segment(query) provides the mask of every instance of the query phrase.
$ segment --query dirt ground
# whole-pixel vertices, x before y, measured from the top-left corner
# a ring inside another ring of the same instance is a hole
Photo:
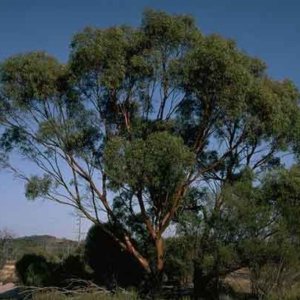
[[[0,282],[0,293],[3,293],[15,288],[15,285],[13,283],[1,284]]]

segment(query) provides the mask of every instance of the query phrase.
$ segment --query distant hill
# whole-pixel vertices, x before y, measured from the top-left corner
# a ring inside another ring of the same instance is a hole
[[[29,236],[19,237],[12,240],[10,242],[7,246],[7,251],[10,259],[19,259],[22,255],[30,253],[39,254],[46,256],[46,257],[60,259],[78,250],[82,247],[82,244],[79,245],[78,242],[70,240],[63,238],[57,238],[53,236],[47,235],[35,235]]]
[[[32,235],[30,236],[26,236],[14,238],[14,241],[27,241],[37,243],[66,243],[77,244],[78,242],[69,239],[63,238],[59,238],[49,235]]]
[[[27,240],[40,241],[47,240],[45,241],[54,240],[66,240],[63,238],[64,239],[59,238],[49,235],[30,235],[32,236],[28,236],[18,237],[14,239],[17,240]]]

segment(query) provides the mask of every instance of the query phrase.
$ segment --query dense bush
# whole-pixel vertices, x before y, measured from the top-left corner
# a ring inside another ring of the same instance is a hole
[[[53,271],[53,265],[46,260],[43,256],[32,254],[27,254],[22,257],[16,264],[16,270],[19,278],[22,284],[29,286],[47,286],[52,284],[52,280],[51,275]]]
[[[169,282],[172,282],[177,285],[183,285],[187,283],[192,281],[193,271],[193,259],[194,255],[193,250],[193,245],[191,241],[191,237],[173,237],[166,239],[166,259],[165,274]]]
[[[88,279],[88,273],[86,272],[84,263],[82,259],[79,255],[70,255],[65,259],[60,262],[51,262],[47,260],[44,256],[32,254],[27,254],[22,257],[16,264],[16,268],[18,276],[22,284],[29,286],[37,286],[41,287],[48,286],[55,286],[62,287],[67,285],[72,288],[69,281],[73,279]]]
[[[84,263],[79,255],[70,255],[63,261],[60,267],[62,273],[65,278],[82,278],[83,280],[82,276],[84,276],[86,271],[85,272],[85,267]]]
[[[83,260],[81,256],[79,255],[71,255],[67,257],[64,260],[57,264],[55,270],[54,274],[56,281],[56,286],[63,287],[67,285],[68,287],[69,288],[73,288],[78,287],[82,284],[81,283],[78,279],[82,280],[86,280],[89,279],[89,275],[85,268],[85,265]]]
[[[95,279],[100,283],[103,284],[109,288],[113,288],[115,285],[125,287],[132,286],[136,286],[140,284],[143,277],[143,270],[132,256],[121,250],[114,240],[99,226],[93,226],[89,231],[86,239],[85,258],[88,264],[94,272]]]

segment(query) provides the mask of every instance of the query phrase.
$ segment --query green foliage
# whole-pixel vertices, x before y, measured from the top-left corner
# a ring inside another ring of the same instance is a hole
[[[174,51],[179,46],[185,43],[187,44],[192,42],[196,36],[200,38],[201,36],[196,27],[194,19],[190,16],[184,15],[171,16],[164,12],[149,9],[145,11],[143,17],[142,26],[143,30],[151,43],[163,52],[165,50],[170,51]]]
[[[220,210],[213,207],[203,215],[197,211],[196,218],[179,219],[181,234],[187,235],[189,226],[197,226],[198,231],[194,231],[199,241],[191,247],[195,250],[193,257],[198,271],[196,281],[196,289],[199,284],[199,292],[206,293],[203,281],[211,290],[213,282],[220,282],[221,278],[232,271],[242,267],[248,267],[251,273],[253,293],[259,295],[280,295],[284,296],[286,290],[293,287],[297,282],[297,275],[300,268],[299,245],[299,227],[297,213],[299,204],[298,197],[298,185],[299,170],[298,166],[293,166],[289,170],[278,168],[266,173],[260,177],[260,182],[254,177],[252,172],[244,171],[237,181],[223,185],[221,193],[217,197],[222,206]],[[210,207],[207,202],[206,208]],[[219,287],[215,285],[214,289]]]
[[[79,285],[76,282],[71,284],[69,280],[78,279],[84,280],[89,279],[89,275],[85,268],[85,265],[81,256],[77,255],[70,255],[64,258],[63,260],[54,262],[41,255],[31,254],[25,254],[17,261],[16,265],[16,269],[19,279],[23,285],[28,286],[32,286],[43,287],[52,286],[74,288]]]
[[[85,260],[94,272],[94,279],[101,284],[103,284],[110,289],[114,289],[118,286],[122,287],[137,286],[141,284],[144,274],[142,269],[139,265],[129,254],[119,247],[117,243],[109,234],[104,231],[104,229],[98,226],[92,226],[89,231],[86,239],[85,250]]]
[[[18,277],[23,284],[29,286],[44,286],[51,285],[51,277],[52,267],[43,256],[40,256],[32,254],[27,254],[22,257],[16,264],[16,269]]]
[[[125,55],[126,51],[126,47],[129,47],[129,42],[127,39],[127,34],[126,29],[120,28],[113,28],[105,30],[91,28],[87,28],[81,33],[75,35],[71,45],[72,49],[71,58],[71,67],[75,74],[79,74],[88,75],[93,70],[102,72],[99,84],[100,83],[109,88],[118,88],[125,77],[125,68],[126,60]]]
[[[138,139],[131,142],[117,138],[112,140],[107,144],[105,154],[105,163],[107,170],[106,172],[114,183],[128,184],[134,190],[147,188],[151,194],[161,200],[165,194],[172,195],[177,187],[191,167],[193,163],[193,155],[183,143],[181,139],[173,136],[166,132],[153,133],[149,135],[146,140]]]
[[[55,274],[52,274],[57,276],[56,281],[56,286],[63,286],[67,284],[68,284],[68,280],[76,279],[80,280],[80,279],[84,280],[88,279],[88,274],[85,267],[85,264],[82,257],[79,255],[74,255],[74,254],[68,256],[61,261],[55,271]],[[71,285],[68,286],[71,287]]]
[[[63,66],[55,59],[43,52],[30,52],[32,53],[14,56],[1,65],[1,81],[3,85],[2,92],[8,98],[13,100],[17,108],[29,107],[34,103],[31,101],[43,101],[47,98],[53,98],[57,93],[57,82],[59,78],[63,73]]]
[[[182,237],[174,237],[166,239],[166,262],[165,273],[169,281],[175,283],[176,286],[188,284],[187,283],[191,282],[193,275],[193,257],[195,257],[195,253],[194,241],[192,236],[184,236]]]
[[[38,197],[42,197],[46,195],[48,193],[51,186],[52,181],[50,176],[46,174],[43,177],[33,176],[29,180],[26,185],[26,190],[25,195],[28,199],[33,200],[37,198]]]
[[[264,196],[268,200],[270,204],[276,204],[278,211],[282,217],[282,221],[286,227],[287,230],[296,237],[300,235],[300,225],[298,216],[300,212],[300,192],[299,188],[300,180],[300,170],[298,165],[293,165],[290,170],[283,169],[278,172],[270,174],[265,180],[263,188]]]

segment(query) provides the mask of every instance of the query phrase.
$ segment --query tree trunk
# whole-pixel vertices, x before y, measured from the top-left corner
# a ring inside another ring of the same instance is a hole
[[[164,264],[164,241],[162,237],[157,236],[155,240],[156,260],[156,261],[155,265],[151,269],[151,273],[148,278],[147,282],[144,288],[144,293],[143,297],[146,298],[152,299],[157,298],[159,298],[161,292],[163,276]]]
[[[164,241],[162,237],[157,237],[156,241],[155,242],[156,249],[157,261],[156,267],[157,269],[157,273],[162,273],[162,272],[164,268]]]

